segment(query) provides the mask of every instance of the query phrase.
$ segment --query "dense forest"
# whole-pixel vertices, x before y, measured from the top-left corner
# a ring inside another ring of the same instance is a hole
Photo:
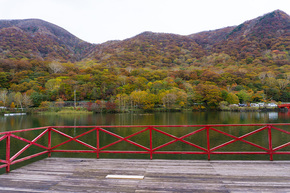
[[[41,20],[0,20],[0,106],[13,107],[46,107],[51,102],[76,101],[89,101],[89,108],[103,108],[115,110],[125,110],[129,108],[135,108],[149,110],[156,108],[175,109],[218,108],[223,105],[258,102],[290,102],[290,16],[279,10],[275,11],[236,26],[184,36],[173,34],[144,32],[134,37],[121,41],[111,41],[101,44],[94,45],[81,40],[59,27]]]

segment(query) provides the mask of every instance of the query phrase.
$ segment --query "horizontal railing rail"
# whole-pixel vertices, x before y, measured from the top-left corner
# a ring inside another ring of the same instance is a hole
[[[289,103],[287,104],[282,104],[278,105],[278,108],[285,108],[290,109],[290,104]]]
[[[290,144],[290,134],[289,129],[290,123],[278,123],[276,124],[240,124],[206,125],[162,125],[118,126],[53,126],[36,128],[21,130],[2,132],[0,134],[0,142],[5,143],[6,147],[1,149],[1,155],[6,158],[0,160],[0,168],[6,168],[6,172],[10,172],[10,166],[17,163],[46,154],[50,157],[53,152],[84,153],[94,153],[98,159],[101,153],[133,154],[149,154],[152,160],[154,154],[200,154],[207,155],[207,159],[210,160],[212,155],[219,154],[246,154],[269,155],[269,159],[273,161],[273,155],[277,154],[284,155],[290,155],[290,150],[285,150]],[[241,142],[259,150],[260,151],[221,151],[222,148],[236,142]],[[220,128],[229,128],[234,127],[251,128],[250,132],[237,136],[225,131]],[[246,138],[262,132],[264,132],[264,139],[267,143],[267,147],[248,140]],[[178,142],[187,145],[191,149],[188,151],[180,151],[176,150],[170,151],[162,149]],[[163,130],[166,128],[191,128],[189,132],[178,137]],[[273,131],[287,135],[286,143],[285,141],[277,146],[273,145]],[[110,149],[116,145],[122,142],[133,145],[140,150],[127,150],[129,149],[115,150]],[[194,140],[188,140],[186,139],[203,132],[205,133],[205,145],[196,144]],[[231,139],[218,145],[213,145],[212,140],[215,133]],[[11,156],[11,148],[15,146],[11,139],[28,143]],[[157,140],[153,138],[153,133],[157,133],[170,139],[170,140],[154,146],[153,143]],[[127,129],[140,129],[127,136],[122,136],[115,131],[117,129]],[[86,149],[60,149],[71,142],[75,142]],[[24,135],[28,132],[34,132],[37,131],[42,132],[31,140],[24,137],[19,136],[20,133]],[[36,153],[22,157],[20,156],[32,146],[36,147],[40,150]],[[104,141],[100,134],[110,136],[117,139],[111,143],[100,145]],[[75,136],[64,131],[60,129],[86,129]],[[148,146],[142,145],[138,139],[131,139],[138,136],[144,141],[144,135]],[[94,143],[88,143],[81,139],[84,136],[94,139]],[[54,141],[56,134],[67,140],[60,141]],[[43,144],[37,142],[41,140]],[[281,126],[286,127],[282,129]]]

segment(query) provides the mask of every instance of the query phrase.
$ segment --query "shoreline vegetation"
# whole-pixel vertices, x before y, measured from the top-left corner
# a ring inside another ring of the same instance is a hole
[[[281,109],[276,106],[263,106],[257,107],[259,106],[251,107],[252,106],[241,107],[237,105],[220,105],[219,108],[213,109],[204,107],[203,105],[196,105],[196,106],[185,108],[154,108],[149,110],[137,108],[114,108],[109,109],[105,107],[103,108],[99,108],[84,106],[85,107],[80,106],[74,107],[48,107],[28,108],[24,109],[18,108],[0,108],[0,116],[6,114],[16,113],[37,114],[45,115],[56,114],[61,115],[74,114],[78,114],[109,113],[143,113],[166,112],[175,112],[198,111],[202,112],[203,111],[221,111],[244,112],[272,112],[270,111],[279,112],[285,112],[289,111],[285,108],[281,108]]]

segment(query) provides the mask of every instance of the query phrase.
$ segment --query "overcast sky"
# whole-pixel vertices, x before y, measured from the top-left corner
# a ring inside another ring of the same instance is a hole
[[[121,40],[132,37],[145,31],[172,33],[183,35],[187,35],[198,32],[217,29],[229,26],[238,25],[247,20],[249,20],[278,9],[290,14],[290,0],[0,0],[0,19],[21,19],[36,18],[44,20],[57,25],[67,30],[81,39],[93,43],[102,43],[111,40]]]

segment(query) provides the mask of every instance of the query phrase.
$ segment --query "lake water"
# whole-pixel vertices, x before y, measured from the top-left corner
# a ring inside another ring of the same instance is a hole
[[[188,125],[211,124],[234,124],[269,123],[290,123],[290,112],[215,112],[173,112],[151,113],[138,114],[136,113],[112,114],[89,114],[51,115],[37,115],[15,116],[0,117],[0,132],[23,129],[47,126],[64,126],[97,125],[101,126],[108,125]],[[212,155],[211,159],[216,160],[225,159],[254,160],[269,160],[269,155]],[[207,160],[207,155],[154,155],[153,159],[198,159]],[[251,136],[246,139],[268,149],[268,136],[266,130],[261,133]],[[247,151],[262,151],[242,142],[236,142],[232,145],[220,150],[227,151],[240,151],[244,149]],[[149,159],[149,154],[131,154],[127,155],[119,154],[101,154],[100,158],[136,158]],[[273,146],[277,147],[290,141],[290,136],[282,133],[273,132]],[[178,137],[180,137],[193,131],[193,128],[164,128],[162,130]],[[192,146],[179,142],[172,146],[167,146],[161,151],[192,151]],[[228,127],[225,131],[235,136],[241,136],[251,131],[256,128],[232,127]],[[185,139],[206,148],[206,132],[201,132],[199,135],[195,135]],[[214,147],[233,139],[216,133],[212,133],[211,146]],[[153,148],[172,140],[172,138],[160,134],[156,132],[153,136]],[[119,135],[125,137],[139,130],[134,129],[110,129],[110,131],[115,132]],[[95,158],[97,155],[89,154],[81,154],[53,153],[53,156],[76,157],[88,157]],[[11,155],[13,155],[27,144],[15,139]],[[117,138],[105,135],[100,135],[100,139],[102,139],[101,146],[102,147],[109,143],[117,140]],[[0,159],[5,159],[5,140],[0,141]],[[76,136],[85,130],[77,129],[72,129],[65,132],[72,136]],[[141,136],[137,142],[147,147],[151,146],[149,145],[148,136],[143,138]],[[96,134],[86,139],[81,139],[94,146],[96,145]],[[24,137],[31,140],[41,132],[37,131],[24,134]],[[120,145],[112,146],[111,150],[117,150],[127,148],[127,143],[123,141]],[[290,155],[274,155],[274,160],[290,160]],[[29,155],[32,153],[38,153],[34,146],[28,149],[21,157]],[[68,139],[64,137],[60,136],[53,139],[59,143]],[[47,145],[47,137],[38,141],[41,144]],[[138,151],[137,147],[130,145],[128,150]],[[282,150],[285,151],[290,151],[290,145]],[[83,149],[75,144],[72,146],[77,149]],[[281,128],[289,131],[288,127]],[[71,146],[65,146],[68,150]]]
[[[6,131],[23,129],[47,126],[61,126],[65,125],[69,126],[82,125],[184,125],[207,124],[237,124],[260,123],[290,123],[290,112],[223,112],[216,111],[212,112],[172,112],[152,113],[136,114],[132,113],[114,114],[88,114],[51,115],[37,115],[15,116],[0,116],[0,132]]]

